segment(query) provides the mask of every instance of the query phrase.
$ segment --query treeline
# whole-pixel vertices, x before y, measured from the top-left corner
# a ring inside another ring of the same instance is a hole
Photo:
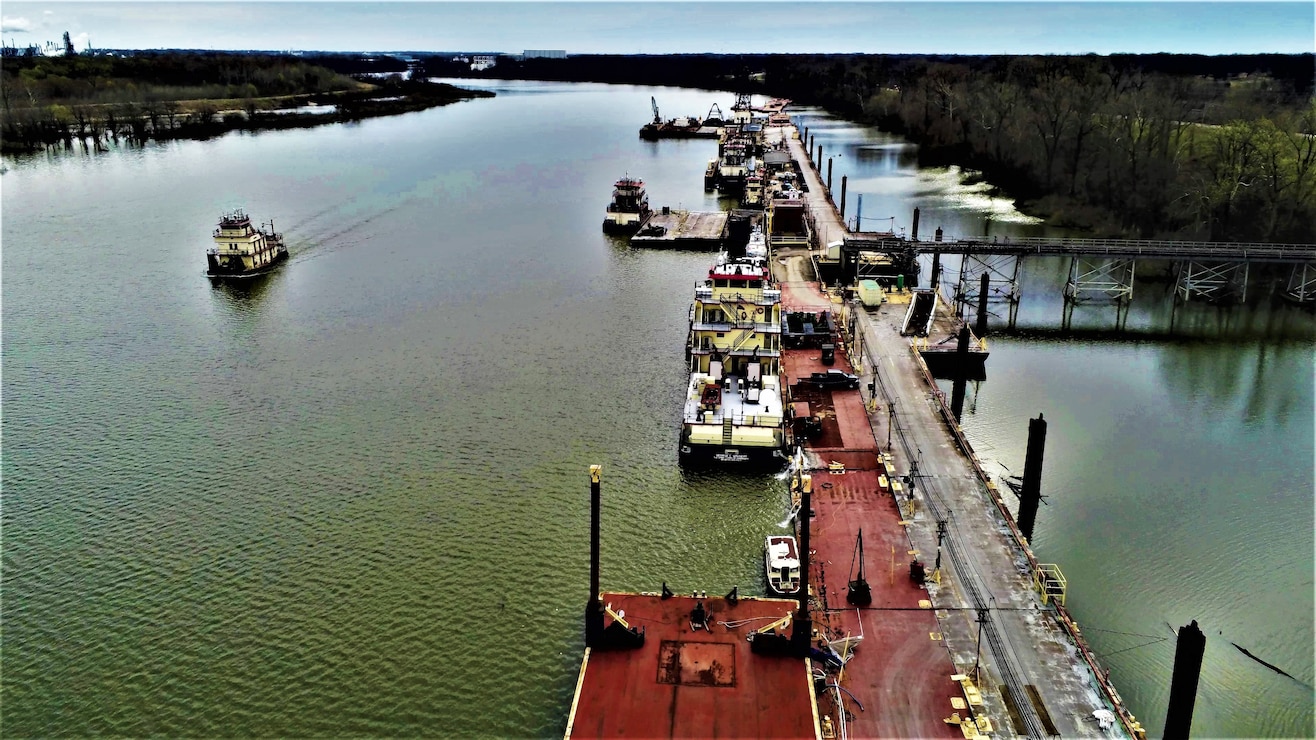
[[[905,135],[919,145],[923,162],[960,164],[977,169],[1020,201],[1023,210],[1102,235],[1316,242],[1316,108],[1311,97],[1316,69],[1312,55],[1164,55],[1060,56],[780,55],[577,56],[564,59],[504,59],[481,76],[668,85],[762,93],[825,107],[837,114]]]
[[[48,105],[106,104],[158,100],[187,100],[205,98],[267,97],[354,89],[359,84],[348,76],[292,56],[172,52],[139,52],[124,56],[112,55],[18,58],[5,60],[1,76],[5,112]]]
[[[410,112],[477,97],[492,97],[494,93],[461,89],[450,85],[390,77],[363,84],[319,67],[316,79],[337,80],[329,85],[311,85],[302,64],[278,64],[247,76],[236,91],[230,83],[201,75],[201,85],[155,85],[179,79],[173,55],[166,55],[169,62],[163,70],[147,66],[139,78],[112,78],[123,82],[119,89],[129,91],[116,102],[75,102],[78,98],[64,98],[65,102],[16,107],[6,98],[0,122],[0,144],[6,152],[24,152],[57,147],[102,151],[120,140],[140,144],[150,140],[205,138],[233,130],[259,130],[304,127]],[[290,73],[302,70],[304,88],[289,87],[270,71],[277,69]],[[291,106],[312,105],[323,106],[314,112],[288,111]],[[261,92],[283,91],[280,95],[261,96]],[[96,69],[90,64],[81,69]]]

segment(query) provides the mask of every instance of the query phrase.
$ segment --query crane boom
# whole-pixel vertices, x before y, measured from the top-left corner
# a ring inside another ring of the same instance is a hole
[[[654,117],[653,122],[655,125],[661,123],[661,119],[655,97],[651,96],[651,105]]]

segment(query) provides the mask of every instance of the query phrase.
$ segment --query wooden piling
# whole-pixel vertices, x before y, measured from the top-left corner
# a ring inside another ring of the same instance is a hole
[[[1167,714],[1163,736],[1167,740],[1187,740],[1189,736],[1206,639],[1195,619],[1190,624],[1179,628]]]
[[[980,290],[978,298],[976,333],[979,338],[985,336],[987,329],[987,309],[989,285],[990,285],[988,272],[982,272],[980,280]]]
[[[590,594],[587,603],[585,618],[586,646],[598,646],[604,630],[603,609],[599,600],[600,586],[600,496],[601,466],[593,464],[590,468],[591,513],[590,546]]]
[[[1038,418],[1030,420],[1025,464],[1020,497],[1019,516],[1017,521],[1020,531],[1028,541],[1032,542],[1036,515],[1041,496],[1040,483],[1044,456],[1047,424],[1040,412]]]
[[[957,344],[953,385],[951,409],[957,425],[961,420],[967,381],[966,382],[970,332],[967,324],[961,326]]]

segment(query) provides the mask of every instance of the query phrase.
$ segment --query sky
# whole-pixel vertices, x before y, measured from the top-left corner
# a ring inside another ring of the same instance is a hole
[[[1177,53],[1299,53],[1316,51],[1316,4],[1311,0],[1288,2],[1141,2],[1136,0],[1063,2],[820,2],[812,0],[740,2],[407,2],[35,2],[6,0],[0,7],[0,32],[5,42],[22,46],[60,40],[67,30],[78,48],[148,49],[165,48],[360,51],[478,51],[518,53],[525,49],[563,49],[570,53],[960,53],[964,54]]]

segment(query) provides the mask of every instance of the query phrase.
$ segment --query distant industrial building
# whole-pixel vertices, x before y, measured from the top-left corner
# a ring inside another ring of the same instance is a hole
[[[522,59],[540,58],[563,59],[567,56],[565,50],[523,50]]]
[[[471,68],[474,71],[482,71],[494,67],[497,62],[497,55],[475,55],[472,57]]]

